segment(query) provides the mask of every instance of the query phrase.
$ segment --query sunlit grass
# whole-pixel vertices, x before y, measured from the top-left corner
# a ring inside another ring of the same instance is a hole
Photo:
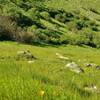
[[[58,47],[46,46],[44,47],[38,46],[24,45],[12,42],[1,42],[0,45],[0,99],[3,100],[98,100],[100,97],[99,93],[92,93],[84,90],[84,85],[89,84],[96,84],[97,87],[100,88],[100,74],[99,70],[95,70],[95,68],[86,68],[83,63],[77,61],[80,59],[82,60],[86,59],[87,62],[92,62],[100,65],[99,58],[100,60],[100,54],[99,49],[96,49],[87,47],[69,46],[71,45]],[[85,71],[85,73],[77,74],[65,68],[65,65],[69,62],[59,59],[56,55],[56,53],[59,53],[65,56],[78,63]],[[29,64],[27,60],[17,60],[16,61],[17,51],[21,51],[19,50],[30,50],[35,57],[37,57],[37,59],[34,63],[30,63]]]

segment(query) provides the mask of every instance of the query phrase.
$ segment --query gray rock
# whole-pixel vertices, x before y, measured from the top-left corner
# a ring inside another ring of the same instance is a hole
[[[24,51],[18,51],[17,53],[17,57],[21,59],[24,59],[22,58],[27,59],[36,59],[36,57],[34,57],[32,53],[28,50]]]
[[[87,67],[94,67],[96,65],[93,63],[88,63],[84,65]]]
[[[59,59],[65,60],[69,60],[69,58],[62,55],[58,53],[56,53],[56,57],[57,55]]]
[[[70,62],[72,63],[69,63],[65,66],[68,68],[72,71],[78,74],[81,73],[85,72],[84,71],[83,69],[78,66],[79,65],[74,62]]]
[[[88,85],[84,86],[84,88],[86,91],[99,93],[99,91],[96,85],[92,84],[93,85]]]
[[[70,62],[72,63],[68,63],[66,66],[66,67],[71,68],[77,68],[79,66],[74,62]]]
[[[72,71],[78,74],[81,73],[85,72],[82,70],[84,69],[81,70],[80,68],[77,68],[73,69],[69,69]]]
[[[30,64],[31,64],[35,62],[31,60],[27,62],[29,63]]]
[[[84,69],[80,68],[80,72],[84,73],[85,72]]]
[[[100,70],[100,66],[96,66],[96,69],[99,70]]]

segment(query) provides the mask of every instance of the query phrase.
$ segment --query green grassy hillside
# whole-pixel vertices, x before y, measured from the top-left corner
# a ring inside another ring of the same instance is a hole
[[[0,45],[0,56],[0,99],[3,100],[76,100],[99,100],[100,96],[100,83],[99,79],[100,73],[98,69],[97,70],[95,66],[93,67],[86,67],[85,64],[88,63],[94,63],[98,65],[100,65],[100,60],[99,62],[100,57],[100,53],[99,50],[87,47],[83,48],[82,47],[67,45],[69,46],[52,47],[44,46],[46,47],[38,46],[34,46],[24,45],[16,43],[6,42],[1,42]],[[30,50],[30,51],[37,59],[33,60],[25,59],[17,59],[17,52],[21,51],[24,50]],[[70,70],[70,69],[66,67],[66,63],[67,64],[71,62],[74,62],[78,64],[84,71],[84,72],[79,74]],[[61,59],[57,56],[57,53],[69,58],[69,60]],[[96,89],[90,89],[91,85],[95,85]],[[87,88],[89,89],[84,89]]]
[[[100,4],[99,0],[0,0],[0,100],[99,100],[100,96]]]

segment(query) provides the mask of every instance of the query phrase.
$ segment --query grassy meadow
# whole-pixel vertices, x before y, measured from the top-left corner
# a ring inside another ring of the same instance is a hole
[[[99,100],[100,96],[100,71],[95,69],[95,67],[91,68],[84,66],[84,63],[90,63],[88,62],[94,63],[100,65],[100,49],[98,49],[87,47],[81,47],[68,45],[66,46],[57,46],[59,47],[53,46],[41,46],[43,45],[35,46],[21,44],[14,42],[0,42],[0,100]],[[62,59],[59,59],[56,55],[56,53],[59,53],[67,57],[78,64],[79,64],[80,67],[84,69],[84,73],[82,73],[78,74],[69,70],[65,65],[70,62]],[[34,62],[30,63],[27,59],[17,59],[17,52],[23,50],[30,50],[33,55],[37,58]],[[85,90],[84,87],[86,85],[92,85],[90,84],[94,84],[97,86],[98,92],[95,91],[93,92]]]
[[[100,98],[100,0],[0,0],[0,100],[99,100]]]

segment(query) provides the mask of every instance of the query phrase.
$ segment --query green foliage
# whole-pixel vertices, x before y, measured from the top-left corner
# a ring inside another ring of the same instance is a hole
[[[84,22],[86,21],[81,21],[83,20],[79,21],[75,24],[77,24],[76,27],[78,30],[83,30],[81,29],[89,26]]]
[[[63,23],[66,21],[66,16],[65,16],[61,14],[57,14],[55,17],[55,19]]]
[[[50,19],[50,16],[48,12],[44,11],[45,12],[41,12],[40,14],[43,19],[48,20]]]
[[[99,36],[100,28],[99,30],[100,25],[99,20],[99,6],[97,6],[97,4],[99,5],[98,0],[95,2],[91,0],[87,1],[89,2],[78,0],[74,0],[69,1],[63,0],[59,0],[59,2],[56,0],[0,0],[0,15],[6,16],[9,17],[13,17],[13,21],[11,22],[10,20],[5,22],[2,24],[0,25],[2,26],[0,30],[1,32],[0,34],[1,40],[11,40],[20,41],[33,44],[35,42],[39,43],[42,42],[44,43],[61,44],[59,45],[67,43],[65,44],[83,45],[83,44],[88,45],[94,47],[99,47],[99,42],[97,43],[98,39],[99,41]],[[5,36],[1,35],[4,33],[10,33],[5,35],[7,35],[8,36],[3,35]],[[98,34],[98,36],[96,35],[94,35],[94,33]],[[84,29],[88,29],[91,31],[89,31]],[[8,26],[10,28],[5,28]],[[7,19],[5,18],[5,20],[9,20]],[[12,24],[10,23],[14,23],[14,25]],[[89,4],[88,5],[88,6],[85,5]],[[93,3],[94,5],[91,4]],[[95,36],[95,40],[94,38]]]
[[[96,34],[95,35],[93,41],[97,48],[100,48],[100,34],[98,33]]]

